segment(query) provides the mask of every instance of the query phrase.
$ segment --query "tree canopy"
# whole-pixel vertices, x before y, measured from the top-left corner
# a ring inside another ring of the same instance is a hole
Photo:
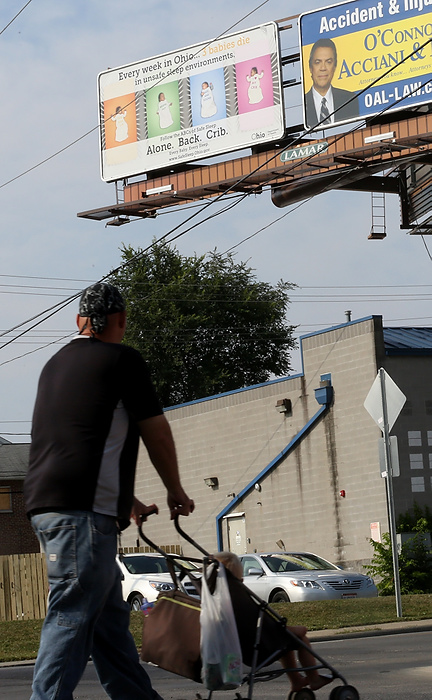
[[[296,345],[293,335],[294,326],[289,325],[286,319],[286,312],[289,302],[288,292],[296,285],[281,281],[274,286],[257,280],[253,270],[244,262],[237,263],[232,254],[222,256],[215,251],[202,256],[182,256],[176,249],[155,241],[147,251],[126,246],[122,247],[123,266],[111,276],[111,281],[119,287],[126,299],[128,319],[125,342],[139,350],[149,365],[156,388],[164,406],[173,405],[266,381],[272,376],[283,376],[290,371],[290,352]]]

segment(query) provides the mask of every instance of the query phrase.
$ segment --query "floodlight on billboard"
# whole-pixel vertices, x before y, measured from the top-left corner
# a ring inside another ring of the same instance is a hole
[[[299,24],[304,98],[303,103],[304,125],[309,128],[324,128],[329,125],[370,117],[385,111],[399,110],[432,101],[432,0],[353,0],[300,15]]]
[[[276,140],[284,134],[284,115],[281,82],[279,43],[277,24],[271,22],[238,33],[100,73],[98,77],[98,93],[100,112],[101,152],[101,174],[104,181],[112,181]]]

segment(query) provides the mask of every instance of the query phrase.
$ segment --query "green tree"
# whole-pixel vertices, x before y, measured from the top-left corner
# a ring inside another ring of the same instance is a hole
[[[123,292],[127,302],[128,321],[125,342],[138,349],[149,363],[157,390],[164,407],[267,381],[271,376],[283,376],[290,371],[290,351],[297,345],[292,335],[295,327],[286,322],[286,312],[289,302],[288,292],[296,285],[281,281],[275,286],[257,280],[252,269],[242,262],[237,264],[231,254],[222,256],[214,252],[201,256],[184,257],[174,248],[155,242],[147,252],[125,245],[122,250],[123,267],[110,278]]]

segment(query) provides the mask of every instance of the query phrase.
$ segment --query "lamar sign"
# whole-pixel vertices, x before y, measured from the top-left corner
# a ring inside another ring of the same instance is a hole
[[[327,151],[328,147],[328,142],[324,141],[311,145],[303,146],[285,151],[281,153],[280,158],[281,161],[284,162],[300,159],[313,156],[323,152]]]

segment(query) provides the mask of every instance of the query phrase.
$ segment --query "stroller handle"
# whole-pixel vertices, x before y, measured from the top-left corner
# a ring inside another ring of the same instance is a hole
[[[152,541],[143,531],[143,523],[146,521],[143,519],[138,526],[138,532],[140,537],[146,544],[157,552],[163,555],[167,559],[182,560],[201,562],[201,560],[190,557],[168,553]],[[180,516],[176,515],[174,518],[174,524],[179,534],[186,540],[206,556],[210,556],[206,551],[191,538],[188,534],[183,531],[178,522]]]
[[[179,522],[179,515],[175,515],[174,520],[174,524],[177,531],[183,538],[191,544],[203,554],[207,557],[211,555],[203,548],[189,535],[180,527]]]
[[[138,526],[138,531],[140,536],[145,543],[156,551],[164,555],[165,557],[165,551],[160,548],[151,540],[145,535],[144,534],[142,529],[143,521],[141,521],[141,522]]]

